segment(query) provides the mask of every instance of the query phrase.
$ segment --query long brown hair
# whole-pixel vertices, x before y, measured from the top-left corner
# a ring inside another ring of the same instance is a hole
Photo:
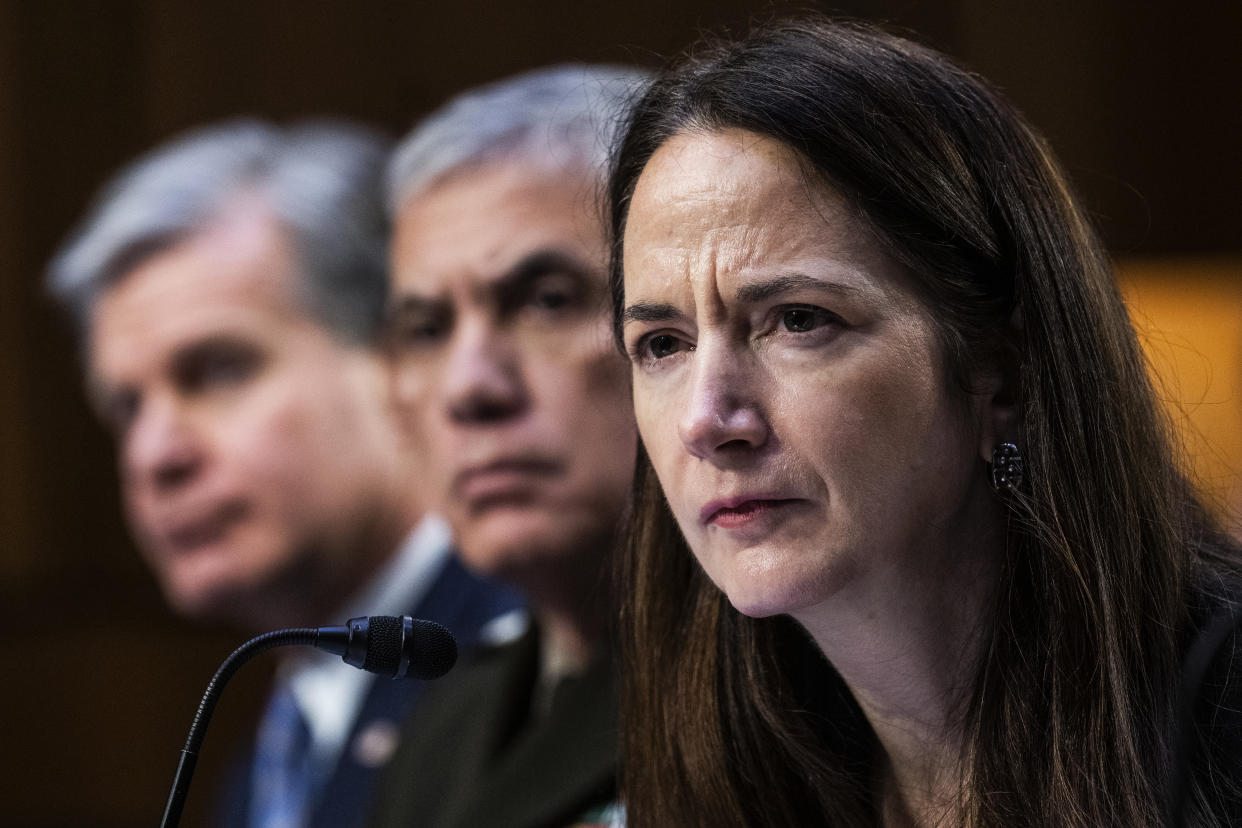
[[[1202,569],[1234,566],[1234,549],[1220,540],[1181,469],[1105,253],[1043,140],[990,86],[929,49],[864,26],[807,18],[764,27],[738,43],[707,44],[663,74],[636,107],[615,156],[609,187],[614,311],[624,308],[622,245],[630,196],[650,156],[670,137],[691,130],[745,129],[782,141],[858,208],[891,255],[915,275],[938,326],[952,374],[963,392],[981,358],[1014,365],[1029,483],[1013,495],[999,590],[983,627],[988,638],[963,710],[968,748],[962,804],[965,825],[1145,826],[1163,823],[1175,740],[1180,655],[1191,624],[1187,598]],[[879,746],[844,684],[803,631],[788,618],[750,619],[737,613],[697,566],[664,500],[650,463],[640,455],[632,536],[622,560],[623,784],[630,826],[738,826],[873,825],[879,818],[874,792]]]

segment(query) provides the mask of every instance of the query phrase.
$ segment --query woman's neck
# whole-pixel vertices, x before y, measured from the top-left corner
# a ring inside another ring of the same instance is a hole
[[[877,737],[886,758],[878,789],[885,824],[927,826],[956,823],[967,773],[962,714],[985,640],[981,626],[995,586],[1003,531],[990,531],[952,549],[918,549],[897,565],[872,571],[819,606],[794,614],[844,679]]]

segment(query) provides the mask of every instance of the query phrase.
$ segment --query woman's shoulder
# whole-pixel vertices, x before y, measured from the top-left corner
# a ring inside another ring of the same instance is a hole
[[[1184,657],[1182,678],[1184,738],[1180,762],[1192,779],[1187,816],[1196,815],[1184,822],[1188,825],[1242,824],[1242,586],[1233,578],[1213,578],[1211,588],[1200,589],[1193,602],[1192,627]]]
[[[1190,626],[1182,661],[1182,697],[1196,724],[1201,728],[1214,725],[1234,727],[1242,723],[1242,575],[1213,573],[1199,578],[1191,599]]]

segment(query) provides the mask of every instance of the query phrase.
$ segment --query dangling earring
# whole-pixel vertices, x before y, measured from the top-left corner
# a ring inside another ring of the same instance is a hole
[[[1024,459],[1014,443],[1006,442],[1000,444],[994,449],[991,466],[991,481],[994,491],[999,494],[1003,494],[1014,491],[1020,488],[1024,480]]]

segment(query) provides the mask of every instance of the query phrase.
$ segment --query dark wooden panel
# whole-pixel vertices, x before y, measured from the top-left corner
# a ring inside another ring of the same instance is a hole
[[[1242,247],[1242,202],[1235,196],[1242,169],[1242,59],[1242,4],[1228,0],[1200,0],[1174,5],[1101,0],[1086,3],[1064,0],[1025,4],[962,0],[960,55],[985,76],[999,84],[1049,138],[1086,199],[1111,247],[1121,255],[1239,251]]]
[[[626,61],[653,65],[688,42],[699,29],[744,28],[750,18],[806,3],[755,4],[752,0],[657,0],[588,4],[568,0],[309,3],[299,0],[213,0],[209,2],[0,0],[0,226],[0,537],[0,649],[23,656],[0,683],[0,774],[8,781],[0,823],[30,825],[150,825],[160,809],[191,711],[212,670],[238,638],[221,630],[199,630],[169,615],[125,534],[119,512],[111,447],[85,411],[71,339],[39,287],[44,263],[102,181],[132,156],[190,126],[231,115],[254,114],[284,119],[330,114],[360,118],[397,133],[456,90],[522,69],[561,60]],[[1242,250],[1242,202],[1234,195],[1241,178],[1242,3],[1223,0],[1159,8],[1113,0],[1022,4],[969,0],[853,0],[833,5],[840,11],[914,29],[998,83],[1054,141],[1116,250],[1123,253],[1224,252]],[[264,679],[261,670],[232,691],[209,744],[188,822],[195,824],[212,775],[252,716]]]
[[[25,477],[32,460],[25,429],[25,395],[27,364],[21,357],[26,338],[25,316],[28,311],[25,294],[27,280],[22,277],[19,262],[19,241],[22,235],[24,217],[15,197],[0,198],[0,390],[0,486],[0,584],[19,584],[33,576],[37,563],[29,553],[34,537],[34,524],[29,515],[30,486]],[[0,194],[17,193],[20,180],[20,161],[17,151],[20,128],[15,109],[21,79],[18,74],[16,21],[11,6],[0,2]]]

